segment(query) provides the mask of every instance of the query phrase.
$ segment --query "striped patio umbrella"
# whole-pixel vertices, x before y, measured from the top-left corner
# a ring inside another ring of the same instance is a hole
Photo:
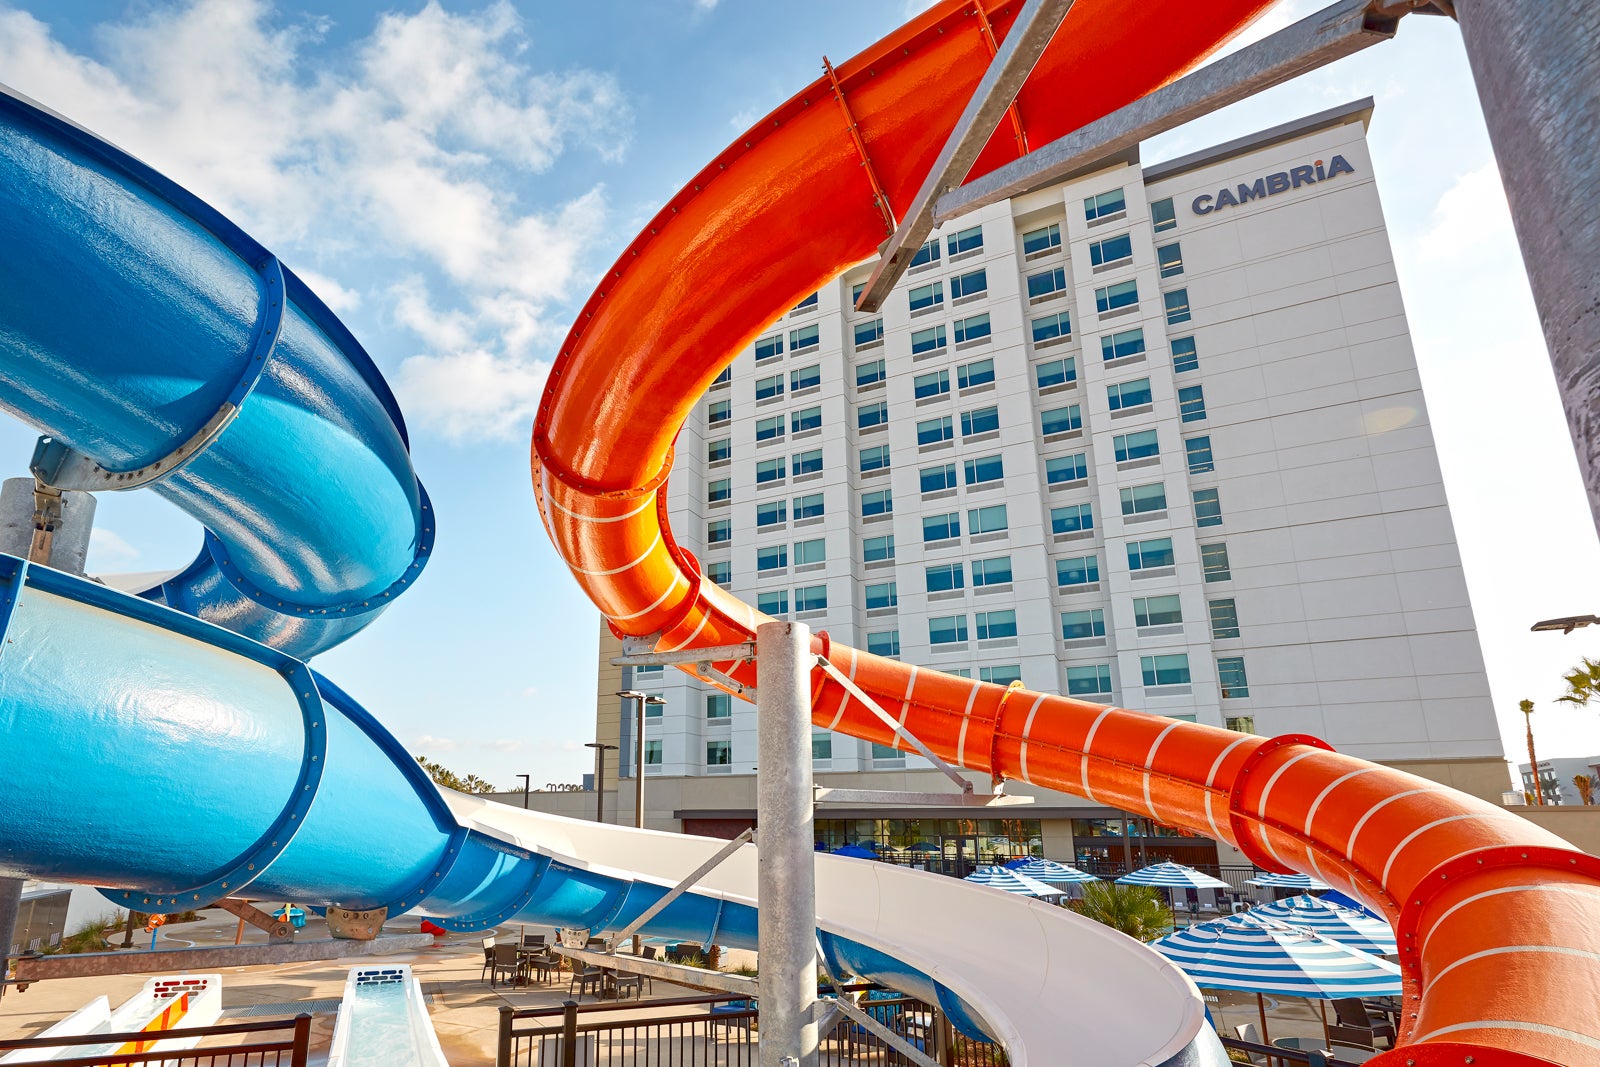
[[[1308,875],[1297,873],[1284,874],[1280,873],[1267,873],[1259,877],[1246,880],[1247,884],[1273,888],[1290,888],[1321,891],[1330,889],[1328,885]]]
[[[1040,881],[1055,884],[1073,884],[1100,881],[1096,877],[1069,865],[1043,858],[1031,858],[1015,866],[1007,865],[1009,869]]]
[[[1172,862],[1164,862],[1137,870],[1116,880],[1118,884],[1127,884],[1169,888],[1195,888],[1232,889],[1230,884],[1186,866]]]
[[[987,866],[979,868],[967,876],[965,880],[1014,893],[1039,897],[1052,897],[1062,895],[1063,890],[1021,873],[998,866]]]
[[[1303,894],[1252,909],[1244,917],[1279,922],[1296,928],[1309,930],[1343,946],[1381,955],[1397,952],[1396,935],[1387,923],[1307,894]]]

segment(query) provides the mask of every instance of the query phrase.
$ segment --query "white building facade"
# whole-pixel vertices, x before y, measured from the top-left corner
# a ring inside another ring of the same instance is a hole
[[[1312,734],[1353,755],[1402,765],[1498,799],[1508,777],[1365,137],[1372,104],[1363,101],[1153,168],[1128,159],[954,221],[937,231],[877,316],[854,312],[853,297],[872,264],[859,265],[781,318],[707,393],[681,435],[668,492],[673,532],[713,579],[769,614],[801,620],[839,641],[929,667],[1266,735]],[[755,710],[676,672],[629,669],[622,685],[664,696],[645,729],[648,775],[687,779],[751,775],[756,761]],[[925,768],[922,759],[818,730],[814,752],[819,773]],[[634,732],[624,712],[619,735],[627,768]]]

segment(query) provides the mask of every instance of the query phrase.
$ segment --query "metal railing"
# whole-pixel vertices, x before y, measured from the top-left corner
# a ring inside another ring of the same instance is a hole
[[[1357,1067],[1354,1061],[1343,1060],[1329,1055],[1327,1050],[1298,1050],[1222,1037],[1222,1043],[1225,1049],[1243,1051],[1251,1056],[1251,1062],[1266,1067],[1286,1067],[1304,1064],[1310,1067]]]
[[[124,1051],[48,1061],[54,1067],[120,1067],[124,1065],[164,1065],[168,1067],[307,1067],[311,1016],[303,1013],[292,1019],[163,1030],[6,1040],[0,1040],[0,1053],[22,1050],[54,1050],[73,1047],[116,1045]],[[256,1040],[196,1049],[157,1051],[151,1047],[164,1040],[272,1033],[291,1030],[289,1035],[278,1039]]]

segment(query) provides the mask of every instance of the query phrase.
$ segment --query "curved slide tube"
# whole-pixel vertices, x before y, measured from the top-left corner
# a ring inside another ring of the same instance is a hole
[[[671,539],[664,492],[674,437],[712,379],[781,312],[870,255],[888,233],[883,208],[906,209],[989,61],[978,5],[1001,37],[1017,6],[1008,0],[945,1],[798,93],[703,169],[624,251],[581,313],[552,370],[533,433],[533,471],[543,522],[573,574],[620,634],[653,638],[660,652],[733,643],[750,638],[762,616],[702,578],[696,560]],[[1600,861],[1506,811],[1428,781],[1336,753],[1314,737],[1263,738],[946,675],[832,644],[821,635],[814,646],[943,758],[971,769],[1067,791],[1234,843],[1265,869],[1308,872],[1382,911],[1397,928],[1408,986],[1402,1049],[1374,1063],[1591,1063],[1600,1060],[1600,1002],[1583,992],[1600,987]],[[1040,145],[1149,92],[1195,63],[1266,5],[1258,0],[1218,0],[1203,4],[1141,0],[1078,0],[1017,100],[1027,141]],[[897,744],[891,732],[820,671],[814,674],[815,724],[880,743]],[[1003,125],[972,170],[975,177],[1014,157],[1017,142]],[[744,685],[756,685],[752,662],[715,664]]]

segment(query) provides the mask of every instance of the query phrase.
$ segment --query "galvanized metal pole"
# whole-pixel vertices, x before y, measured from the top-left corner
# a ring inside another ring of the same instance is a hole
[[[646,710],[647,694],[640,692],[635,699],[637,704],[635,751],[636,760],[635,773],[635,828],[643,828],[644,824],[645,729],[646,725]]]
[[[758,685],[757,701],[758,729],[757,819],[759,862],[757,894],[759,909],[758,936],[761,1027],[760,1067],[780,1067],[791,1058],[804,1067],[815,1067],[817,1060],[814,848],[812,772],[810,745],[810,671],[815,662],[810,647],[810,630],[805,624],[774,621],[758,626],[756,636]]]
[[[1591,0],[1455,0],[1455,10],[1502,179],[1592,511],[1600,529],[1600,273],[1594,269],[1595,248],[1600,247],[1600,152],[1594,126],[1600,103],[1600,6]]]

